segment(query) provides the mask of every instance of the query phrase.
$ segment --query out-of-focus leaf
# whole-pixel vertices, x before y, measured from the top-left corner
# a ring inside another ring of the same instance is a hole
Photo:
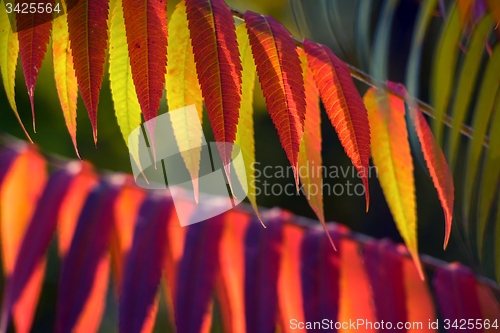
[[[397,251],[401,254],[401,258],[403,277],[403,281],[405,292],[407,317],[407,321],[413,323],[424,323],[421,327],[414,326],[406,332],[408,333],[429,332],[429,333],[438,331],[436,329],[432,329],[424,322],[435,321],[436,317],[436,312],[433,299],[429,289],[427,283],[421,279],[420,275],[413,262],[408,258],[404,256],[408,251],[401,245],[397,246]]]
[[[263,225],[263,223],[258,208],[256,194],[257,187],[255,173],[255,149],[253,113],[253,97],[255,82],[256,67],[252,55],[252,51],[249,40],[245,23],[243,21],[236,29],[241,61],[243,66],[242,77],[242,92],[241,103],[239,111],[239,118],[236,135],[235,144],[240,147],[244,162],[244,169],[236,167],[235,170],[237,175],[240,180],[246,176],[247,186],[248,191],[247,196],[257,216]]]
[[[263,229],[255,220],[248,227],[245,239],[245,272],[244,285],[246,332],[272,332],[275,328],[276,314],[278,310],[278,282],[282,249],[283,231],[283,219],[288,218],[282,211],[278,210],[269,211],[263,217],[267,224],[267,228]]]
[[[13,32],[4,1],[4,6],[0,5],[0,67],[2,78],[4,88],[10,105],[27,138],[32,142],[32,141],[24,126],[18,112],[15,100],[15,80],[17,60],[18,60],[19,48],[18,34]]]
[[[462,28],[466,28],[465,27],[468,21],[472,11],[473,3],[477,1],[473,0],[456,0],[456,4],[458,11],[460,23]]]
[[[391,36],[391,31],[394,15],[396,11],[399,0],[384,0],[378,21],[374,37],[373,48],[373,55],[370,64],[370,70],[373,74],[375,79],[383,82],[387,80],[388,73],[389,51]]]
[[[278,133],[281,144],[293,169],[296,185],[299,186],[298,163],[298,157],[304,126],[306,107],[304,85],[299,57],[296,51],[296,47],[290,34],[280,23],[270,16],[261,15],[247,11],[245,15],[245,21],[260,83],[266,100],[269,113]]]
[[[494,108],[495,98],[499,94],[500,80],[500,45],[496,45],[485,69],[484,75],[481,83],[473,114],[472,124],[473,136],[467,148],[465,172],[464,201],[464,218],[469,219],[470,208],[475,187],[477,184],[478,170],[480,165],[483,148],[483,143]]]
[[[424,0],[420,5],[420,6],[411,41],[411,45],[406,71],[406,86],[411,96],[419,96],[419,83],[421,63],[422,47],[427,30],[433,16],[438,0]]]
[[[168,109],[172,111],[186,107],[194,104],[199,118],[199,123],[194,123],[188,118],[184,112],[179,113],[184,119],[175,118],[171,120],[183,125],[173,127],[174,132],[178,146],[192,180],[195,199],[198,202],[198,181],[200,165],[203,133],[198,125],[202,123],[203,100],[198,79],[191,42],[186,11],[185,1],[180,1],[172,15],[169,25],[169,33],[168,52],[170,60],[168,64],[166,79],[166,85]],[[188,121],[188,125],[184,124]]]
[[[141,111],[134,84],[128,51],[127,41],[123,13],[122,0],[117,0],[112,8],[109,38],[109,70],[110,84],[117,121],[126,144],[128,145],[130,133],[141,124]]]
[[[452,104],[452,112],[451,116],[453,120],[448,137],[447,152],[447,157],[453,170],[454,168],[457,156],[460,137],[460,128],[465,119],[470,103],[474,96],[474,89],[479,71],[485,45],[486,37],[491,30],[493,21],[488,14],[482,20],[474,29],[472,35],[464,61],[461,67],[457,85]]]
[[[365,269],[365,264],[362,259],[358,243],[343,236],[340,242],[341,251],[340,254],[340,294],[338,320],[339,322],[354,321],[361,319],[372,322],[376,320],[376,316],[374,306],[372,299],[372,292],[369,279]],[[374,333],[377,331],[372,327],[365,327],[365,333]]]
[[[138,99],[145,120],[147,121],[157,116],[164,87],[167,61],[167,20],[166,9],[167,1],[141,0],[122,0],[123,12],[126,29],[127,40],[133,81],[135,85]]]
[[[230,165],[232,152],[228,149],[232,146],[224,143],[235,143],[238,116],[241,100],[242,67],[238,50],[238,46],[233,17],[229,8],[223,0],[186,0],[186,11],[197,72],[210,123],[214,134],[215,141],[221,143],[218,147],[228,181],[230,178]]]
[[[409,250],[422,277],[423,277],[420,261],[418,256],[417,223],[415,189],[413,170],[413,161],[408,140],[408,135],[405,117],[405,106],[403,100],[393,95],[370,88],[363,97],[368,113],[372,135],[372,156],[374,165],[379,168],[379,181],[397,227]]]
[[[67,0],[67,6],[68,10],[67,17],[70,44],[78,86],[89,116],[93,130],[94,141],[97,142],[97,112],[104,68],[106,54],[108,35],[107,25],[109,6],[109,0]]]
[[[285,333],[300,332],[306,332],[306,329],[292,329],[290,322],[290,318],[294,318],[299,322],[305,322],[304,313],[303,298],[300,292],[301,288],[301,247],[305,232],[302,228],[287,223],[283,228],[283,250],[281,255],[279,276],[278,281],[278,302],[281,322],[279,322],[281,331]]]
[[[54,173],[48,181],[31,218],[19,248],[18,258],[22,258],[16,262],[7,283],[2,312],[2,319],[1,328],[7,327],[8,318],[13,306],[25,292],[26,288],[30,288],[29,284],[35,275],[39,274],[40,267],[43,267],[45,261],[44,256],[48,248],[56,227],[59,216],[69,190],[74,184],[81,167],[80,162],[71,162],[67,167]],[[23,331],[30,330],[28,325]]]
[[[110,235],[112,229],[114,216],[112,208],[118,195],[121,181],[120,179],[111,179],[110,181],[104,180],[97,185],[88,196],[78,220],[70,247],[63,261],[57,303],[57,309],[56,332],[67,332],[86,324],[80,321],[82,317],[88,316],[87,311],[98,310],[93,313],[98,317],[95,322],[99,322],[105,302],[105,297],[107,285],[107,271],[109,267],[109,255],[107,251]]]
[[[497,23],[499,23],[500,21],[500,2],[499,2],[495,0],[487,0],[489,10],[492,16]]]
[[[12,164],[1,185],[0,192],[0,233],[4,275],[12,277],[17,261],[25,259],[20,257],[20,248],[27,229],[47,180],[46,163],[43,157],[32,147],[23,146]],[[12,311],[16,328],[20,332],[29,332],[35,311],[44,275],[45,265],[45,260],[37,261],[37,266],[29,277],[21,293],[15,302],[11,302],[3,312],[3,325],[7,325],[5,316],[9,314],[9,310]]]
[[[231,210],[225,213],[224,222],[224,228],[219,249],[219,268],[220,272],[217,284],[217,294],[219,307],[221,312],[222,324],[225,332],[245,332],[245,311],[244,290],[245,268],[245,237],[247,229],[251,221],[249,214]]]
[[[320,321],[324,318],[329,318],[335,322],[338,321],[340,289],[340,255],[342,251],[339,236],[335,231],[329,228],[330,236],[338,247],[336,252],[330,245],[329,239],[323,230],[310,230],[305,233],[301,248],[301,271],[302,293],[304,314],[306,322],[311,322]]]
[[[326,46],[314,43],[304,39],[304,48],[307,55],[308,62],[311,69],[329,118],[336,131],[340,141],[353,164],[356,168],[362,180],[365,189],[366,205],[367,211],[369,206],[369,197],[368,174],[370,151],[370,128],[366,110],[362,100],[353,82],[347,65],[335,56]]]
[[[18,36],[21,62],[26,85],[31,104],[33,122],[33,126],[35,130],[34,96],[34,92],[37,79],[47,48],[51,33],[52,25],[52,14],[45,11],[40,13],[38,9],[33,13],[28,13],[16,12],[16,24]],[[48,4],[52,4],[52,0],[41,0],[36,4],[41,4],[45,7]],[[15,4],[31,4],[31,1],[23,0],[18,0]]]
[[[481,175],[481,181],[479,197],[479,203],[477,225],[478,247],[480,255],[482,256],[483,250],[483,245],[487,223],[488,220],[492,212],[494,198],[499,186],[500,180],[500,96],[500,90],[499,90],[491,121],[489,136],[490,142],[485,158]]]
[[[119,326],[120,332],[150,332],[154,321],[151,311],[155,311],[159,284],[161,280],[165,249],[165,243],[167,239],[167,224],[164,213],[169,213],[173,207],[173,203],[170,197],[151,194],[142,204],[137,218],[132,245],[127,256],[122,286],[120,294],[119,315]]]
[[[440,312],[443,318],[449,320],[452,324],[455,320],[466,319],[474,320],[477,318],[482,318],[481,308],[478,299],[476,287],[476,281],[473,273],[467,268],[457,263],[453,263],[445,267],[438,267],[434,275],[433,284],[434,291],[439,307]],[[479,329],[470,329],[469,332],[483,332]],[[460,332],[457,328],[454,332]]]
[[[299,152],[298,160],[299,170],[304,170],[307,172],[299,172],[300,180],[302,184],[302,188],[310,206],[326,230],[323,205],[323,190],[322,160],[321,153],[322,149],[321,126],[321,118],[319,102],[319,92],[315,83],[312,71],[308,66],[307,57],[305,53],[302,49],[298,49],[301,62],[305,86],[306,100],[306,115],[303,135]]]
[[[437,50],[433,62],[430,86],[430,96],[431,102],[435,109],[435,114],[433,126],[433,132],[436,138],[436,142],[441,146],[443,135],[443,120],[446,114],[451,94],[456,70],[455,69],[457,61],[458,48],[462,31],[460,24],[459,12],[455,5],[447,18],[442,29],[437,44]]]
[[[366,269],[371,285],[371,289],[373,293],[373,301],[375,308],[378,321],[390,322],[394,323],[399,322],[406,322],[408,318],[407,316],[406,297],[403,273],[402,256],[396,252],[393,244],[388,240],[384,240],[379,242],[371,241],[363,246],[363,257]],[[418,272],[420,276],[422,272]]]
[[[115,274],[118,290],[120,290],[123,279],[125,260],[132,244],[133,235],[138,213],[146,194],[144,190],[135,185],[132,178],[128,178],[122,188],[114,206],[115,222],[112,233],[110,243],[110,249],[113,262],[113,269]]]
[[[76,138],[77,125],[76,121],[77,113],[77,108],[78,86],[73,63],[73,59],[69,37],[67,20],[65,14],[57,17],[53,20],[52,33],[52,50],[55,81],[59,99],[63,113],[64,118],[76,152],[79,156],[77,145]],[[64,1],[60,4],[64,7]]]
[[[224,219],[221,214],[204,222],[191,225],[187,231],[185,240],[183,256],[179,263],[177,281],[177,285],[175,299],[175,321],[178,332],[194,333],[197,332],[206,332],[209,327],[209,322],[212,316],[211,311],[211,297],[213,289],[215,285],[219,265],[218,260],[219,246],[223,231]]]
[[[500,318],[500,305],[492,291],[490,287],[485,285],[478,282],[476,286],[477,295],[481,310],[483,321],[484,322],[488,320],[493,323]],[[497,332],[499,328],[493,327],[484,328],[483,332]]]

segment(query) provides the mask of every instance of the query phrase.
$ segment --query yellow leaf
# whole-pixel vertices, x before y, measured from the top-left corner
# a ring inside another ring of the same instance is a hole
[[[363,99],[368,112],[369,121],[372,135],[371,150],[373,162],[378,169],[379,181],[396,225],[412,256],[421,277],[423,280],[423,274],[418,254],[415,188],[413,169],[413,162],[409,144],[405,116],[405,108],[404,101],[395,96],[370,88],[366,93]]]
[[[244,168],[236,168],[236,172],[238,179],[243,179],[245,172],[248,188],[247,196],[261,223],[263,223],[258,208],[256,197],[255,157],[254,125],[253,120],[253,97],[255,82],[256,71],[245,23],[241,23],[236,29],[236,32],[243,69],[242,74],[242,97],[239,112],[240,117],[238,123],[235,144],[239,146],[244,160]]]
[[[188,25],[185,2],[181,1],[172,15],[169,25],[168,47],[169,61],[167,67],[166,81],[168,110],[171,111],[189,106],[194,104],[198,113],[200,125],[202,121],[202,95],[198,80]],[[196,200],[198,196],[198,177],[200,166],[203,133],[199,129],[198,124],[193,124],[196,126],[174,126],[173,129],[180,151],[191,177]],[[189,122],[188,119],[179,119],[179,117],[188,116],[183,112],[177,114],[172,121],[178,123]]]
[[[78,87],[73,62],[72,52],[70,46],[67,19],[66,15],[61,15],[54,19],[52,30],[52,47],[54,70],[54,75],[58,94],[65,121],[77,154],[79,155],[77,146],[76,137],[77,125],[76,121],[77,113],[77,107]]]

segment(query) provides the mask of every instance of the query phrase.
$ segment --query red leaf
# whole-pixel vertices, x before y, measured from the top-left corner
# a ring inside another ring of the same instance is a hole
[[[448,319],[452,324],[455,320],[466,319],[474,320],[478,318],[483,318],[478,298],[476,287],[476,281],[474,275],[470,269],[457,263],[453,263],[445,267],[438,267],[435,273],[433,281],[434,290],[439,308],[442,315],[443,319]],[[450,327],[449,332],[462,332],[457,328]],[[468,329],[469,332],[480,332],[483,330],[477,329]]]
[[[340,255],[342,251],[340,244],[339,234],[329,227],[330,236],[335,244],[339,244],[337,250],[333,249],[328,236],[323,229],[310,230],[305,233],[301,248],[301,270],[302,292],[305,320],[309,322],[320,321],[324,318],[329,318],[335,322],[337,320],[339,311],[340,281]]]
[[[88,306],[88,302],[94,299],[89,296],[94,295],[96,285],[101,283],[102,273],[105,269],[108,258],[107,250],[111,231],[113,224],[113,206],[119,191],[119,185],[103,181],[91,192],[86,201],[76,227],[70,248],[63,261],[59,287],[57,311],[56,332],[71,332],[75,326],[80,324],[79,320]],[[101,306],[105,303],[103,299],[99,302],[90,306]]]
[[[223,0],[186,0],[186,11],[198,77],[209,119],[214,135],[215,141],[222,143],[231,143],[235,142],[241,98],[242,67],[238,47],[233,17],[229,8]],[[229,144],[220,144],[218,147],[228,180],[230,172],[230,165],[232,150]]]
[[[167,0],[123,0],[123,10],[133,80],[135,85],[138,99],[145,120],[147,121],[157,116],[164,87],[167,61],[167,17],[166,12]]]
[[[340,141],[363,181],[366,198],[366,210],[369,206],[369,195],[368,176],[370,152],[370,130],[367,112],[362,99],[353,82],[347,65],[337,58],[328,47],[304,39],[304,49],[307,54],[309,65],[313,72],[317,87],[329,118],[336,131]]]
[[[278,132],[279,138],[294,171],[295,180],[298,188],[299,181],[298,170],[298,156],[303,133],[306,109],[306,104],[301,64],[299,59],[294,42],[290,34],[280,23],[270,16],[261,15],[247,11],[245,15],[245,20],[259,79],[271,118]]]
[[[94,141],[97,142],[97,112],[99,100],[99,96],[104,72],[104,65],[106,54],[108,34],[107,31],[107,22],[109,11],[109,0],[68,0],[68,11],[67,15],[70,44],[74,61],[75,71],[79,88],[91,122],[93,130]]]
[[[27,88],[32,110],[33,127],[35,130],[34,95],[35,86],[40,68],[46,52],[52,28],[51,13],[23,13],[19,12],[15,14],[18,34],[20,54],[25,81]],[[30,0],[18,0],[15,4],[24,4],[29,5],[34,2]],[[40,0],[36,4],[43,4],[44,9],[47,4],[52,4],[52,0]]]
[[[45,254],[47,250],[55,230],[57,223],[57,218],[61,204],[70,187],[75,176],[74,169],[74,163],[69,168],[63,169],[54,173],[49,180],[42,195],[24,236],[19,249],[19,257],[23,259],[16,261],[15,265],[6,286],[6,293],[2,310],[2,327],[6,327],[8,316],[13,306],[22,294],[38,265],[43,262]]]
[[[151,195],[142,203],[135,228],[132,245],[126,259],[122,288],[120,293],[119,316],[119,326],[120,332],[143,332],[149,321],[155,321],[150,312],[157,310],[155,300],[161,279],[165,250],[165,244],[167,240],[167,221],[164,217],[172,211],[173,205],[170,197],[155,195]]]
[[[178,332],[197,333],[204,330],[207,316],[211,319],[211,299],[213,288],[215,284],[219,265],[218,258],[219,246],[223,228],[223,214],[206,221],[189,226],[187,231],[184,248],[184,252],[178,268],[177,285],[175,299],[175,321]]]
[[[247,230],[245,242],[245,277],[244,281],[245,291],[245,302],[246,332],[274,332],[276,319],[276,314],[278,310],[278,283],[280,262],[282,250],[283,230],[283,219],[289,218],[289,215],[280,210],[272,210],[261,215],[266,222],[266,229],[263,229],[257,217],[251,222]]]
[[[405,287],[403,283],[403,275],[402,256],[396,252],[393,244],[388,240],[372,241],[365,245],[363,249],[363,255],[366,269],[371,285],[371,289],[373,293],[373,300],[377,316],[377,321],[382,321],[395,323],[407,321],[407,315],[405,292]]]

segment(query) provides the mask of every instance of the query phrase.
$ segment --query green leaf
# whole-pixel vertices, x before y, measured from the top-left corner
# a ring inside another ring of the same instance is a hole
[[[458,48],[462,31],[459,18],[459,13],[455,5],[451,13],[448,17],[439,39],[437,43],[438,49],[433,62],[430,94],[431,102],[435,109],[435,116],[433,126],[433,131],[437,142],[440,146],[442,143],[443,120],[446,114],[450,97],[452,91],[457,60]]]
[[[458,145],[460,137],[460,128],[465,119],[469,105],[473,97],[474,90],[481,63],[481,59],[484,51],[486,38],[492,27],[493,22],[490,16],[486,15],[474,29],[463,64],[460,71],[457,87],[455,93],[451,110],[451,115],[453,122],[449,134],[447,144],[447,156],[453,171],[456,160],[458,149]]]
[[[472,123],[473,137],[469,143],[467,150],[466,160],[464,198],[464,217],[473,219],[469,214],[477,177],[477,172],[479,168],[480,160],[483,150],[483,143],[495,102],[495,97],[499,88],[500,82],[500,44],[494,48],[493,53],[486,66],[479,92],[473,115],[474,115]]]

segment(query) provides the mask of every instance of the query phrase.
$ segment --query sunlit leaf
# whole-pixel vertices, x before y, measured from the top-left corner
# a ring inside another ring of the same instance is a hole
[[[17,33],[13,32],[6,8],[0,4],[0,68],[2,76],[3,85],[10,105],[27,138],[32,141],[23,124],[18,112],[15,100],[15,84],[16,68],[19,50],[19,43]]]
[[[304,40],[304,48],[307,55],[308,63],[311,68],[324,105],[330,120],[336,131],[340,141],[343,146],[346,153],[351,160],[362,180],[365,189],[366,205],[367,211],[369,206],[369,197],[368,174],[370,151],[370,128],[366,110],[362,100],[352,80],[348,67],[339,59],[325,46]]]
[[[66,16],[62,15],[57,17],[53,20],[52,33],[52,50],[55,81],[59,99],[67,127],[77,154],[78,156],[78,151],[76,139],[77,123],[76,124],[77,109],[78,86],[73,63],[73,59],[69,37],[67,20]]]
[[[255,65],[245,23],[243,22],[236,28],[237,38],[239,46],[240,55],[243,68],[242,75],[242,90],[241,105],[239,111],[239,118],[236,135],[235,144],[241,149],[241,153],[244,161],[244,169],[236,167],[235,170],[239,179],[246,179],[248,192],[247,196],[258,218],[262,221],[258,208],[256,194],[257,186],[255,174],[255,147],[253,113],[253,101],[256,71]]]
[[[166,85],[168,109],[172,111],[186,107],[194,104],[199,118],[199,122],[192,122],[193,119],[189,119],[185,112],[175,113],[180,115],[171,120],[184,126],[172,126],[179,149],[190,174],[193,185],[193,189],[196,201],[198,201],[198,181],[200,166],[203,132],[201,132],[199,126],[202,122],[203,100],[197,75],[187,18],[185,1],[181,1],[172,15],[169,27],[169,37],[168,48],[169,60],[166,79]],[[179,116],[185,118],[180,120]],[[184,125],[187,121],[188,125]]]
[[[110,85],[117,121],[126,144],[128,145],[129,141],[129,136],[141,123],[141,110],[134,85],[128,52],[127,41],[123,13],[122,0],[117,0],[111,13],[111,19],[109,37],[109,69]]]
[[[51,33],[52,25],[52,14],[45,12],[38,12],[38,8],[35,13],[24,13],[16,12],[16,24],[18,36],[21,62],[26,85],[31,104],[33,123],[35,129],[34,93],[36,83],[39,71],[42,65]],[[41,0],[36,4],[41,4],[45,7],[47,4],[51,4],[52,0]],[[31,1],[22,0],[15,3],[17,4],[31,4]]]
[[[281,144],[293,169],[297,189],[299,184],[298,167],[298,157],[304,126],[306,107],[303,78],[299,58],[293,41],[289,32],[277,21],[273,17],[256,14],[248,11],[245,14],[245,21],[260,83],[266,100],[269,113],[278,133]]]
[[[418,255],[415,185],[413,171],[413,161],[408,140],[408,135],[405,117],[405,106],[403,100],[393,95],[371,88],[365,93],[364,100],[368,113],[372,137],[372,156],[374,165],[378,168],[379,181],[397,227],[409,250],[422,277],[420,261]]]
[[[138,99],[142,112],[146,121],[147,121],[157,116],[164,87],[167,59],[167,31],[166,0],[157,1],[151,0],[122,0],[123,10],[132,75],[133,81],[135,85]]]
[[[74,62],[75,72],[79,89],[85,105],[92,125],[94,140],[97,143],[97,112],[104,68],[106,54],[108,34],[107,25],[109,6],[109,0],[68,0],[67,3],[68,10],[67,17],[70,45]]]
[[[241,98],[241,75],[242,67],[239,55],[234,22],[230,9],[223,0],[186,0],[186,11],[197,72],[210,123],[214,134],[215,141],[221,143],[218,147],[228,181],[230,178],[230,165],[232,153],[229,148],[232,146],[223,143],[234,143],[236,136],[236,131]]]
[[[304,131],[299,152],[298,160],[300,180],[302,184],[302,188],[309,204],[322,224],[326,229],[325,222],[323,204],[323,189],[322,160],[321,153],[322,149],[321,126],[321,118],[319,102],[319,93],[311,69],[309,68],[306,54],[300,49],[299,53],[301,62],[305,86],[306,100],[306,109]]]

